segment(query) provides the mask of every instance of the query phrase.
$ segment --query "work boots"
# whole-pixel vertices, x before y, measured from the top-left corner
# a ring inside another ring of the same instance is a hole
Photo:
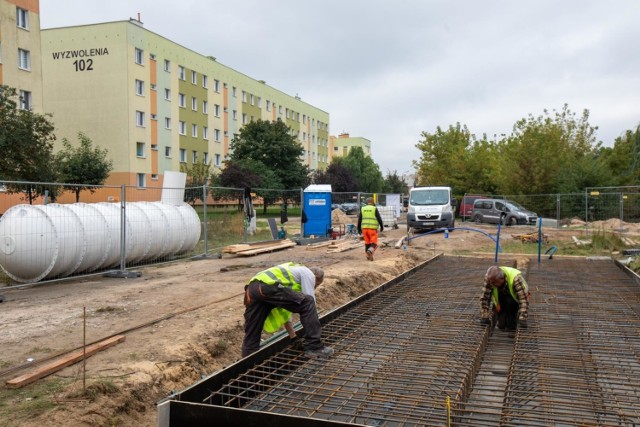
[[[366,254],[367,260],[372,261],[373,261],[374,248],[372,247],[371,247],[366,250]]]
[[[331,357],[334,353],[333,347],[325,346],[319,349],[309,350],[305,350],[304,355],[308,358],[312,359],[323,358],[327,358]]]

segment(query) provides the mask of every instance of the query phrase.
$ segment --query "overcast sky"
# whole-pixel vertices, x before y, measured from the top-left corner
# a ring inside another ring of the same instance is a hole
[[[407,173],[421,154],[415,147],[423,131],[431,133],[459,122],[478,136],[511,133],[514,122],[531,114],[538,117],[545,110],[561,110],[565,102],[574,113],[590,110],[590,125],[599,127],[597,138],[608,146],[627,129],[635,129],[640,123],[640,0],[499,0],[394,0],[106,0],[40,0],[41,28],[51,28],[123,20],[140,16],[145,28],[204,55],[212,55],[223,64],[291,95],[298,94],[305,102],[330,113],[330,134],[346,133],[372,140],[372,156],[384,175],[390,172]]]

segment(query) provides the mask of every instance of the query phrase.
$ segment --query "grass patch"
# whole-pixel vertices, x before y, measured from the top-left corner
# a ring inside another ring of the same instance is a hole
[[[99,396],[104,395],[111,395],[116,394],[120,392],[120,388],[111,381],[105,381],[101,380],[87,386],[84,390],[78,390],[77,392],[71,393],[66,397],[73,398],[83,398],[87,399],[91,401],[95,401]]]
[[[34,418],[57,407],[56,395],[62,393],[70,380],[56,379],[47,379],[19,389],[0,389],[0,420],[3,420],[3,425],[12,426],[17,426],[21,425],[23,421]]]

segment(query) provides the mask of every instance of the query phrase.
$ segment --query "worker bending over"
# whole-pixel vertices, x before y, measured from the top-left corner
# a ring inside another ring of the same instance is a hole
[[[527,328],[528,306],[528,286],[521,272],[514,268],[506,267],[490,266],[484,278],[483,289],[483,294],[481,298],[481,323],[486,324],[491,324],[494,316],[497,316],[497,324],[499,329],[515,330],[518,324],[521,328]]]
[[[384,231],[383,221],[377,208],[374,203],[373,198],[367,198],[366,202],[367,204],[361,208],[358,218],[357,229],[359,234],[362,234],[364,239],[366,256],[369,261],[373,261],[374,252],[378,247],[378,226],[380,231]]]
[[[244,303],[245,307],[245,334],[242,346],[242,358],[259,349],[262,329],[271,334],[284,326],[289,334],[290,338],[295,339],[296,335],[291,322],[291,313],[298,313],[304,330],[304,344],[305,356],[310,358],[329,357],[335,352],[332,348],[324,345],[321,336],[321,327],[316,309],[315,290],[323,281],[324,273],[322,269],[317,267],[308,268],[302,265],[291,262],[272,267],[256,274],[245,287]]]

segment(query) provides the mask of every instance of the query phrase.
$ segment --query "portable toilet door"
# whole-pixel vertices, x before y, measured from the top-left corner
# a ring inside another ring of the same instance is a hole
[[[308,237],[312,235],[325,237],[329,235],[329,231],[331,227],[331,205],[332,201],[331,194],[331,185],[310,185],[304,191],[304,203],[303,207],[307,221],[303,226],[303,236]]]

